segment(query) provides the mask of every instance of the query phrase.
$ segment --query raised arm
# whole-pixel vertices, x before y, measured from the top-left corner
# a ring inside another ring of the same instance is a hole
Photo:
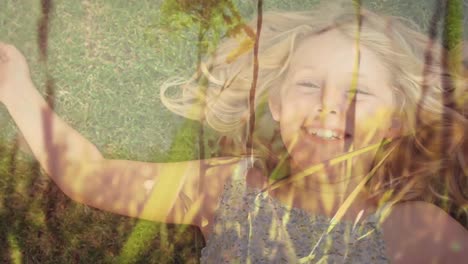
[[[121,160],[106,160],[94,145],[59,118],[47,104],[30,80],[29,71],[26,60],[15,47],[0,43],[0,100],[7,108],[41,166],[53,180],[70,198],[94,207],[120,214],[163,222],[193,224],[199,224],[202,218],[211,218],[217,205],[217,198],[223,189],[222,185],[235,166],[237,159],[218,159],[203,161],[194,161],[174,163],[149,163]],[[200,172],[207,177],[205,181],[200,180]]]

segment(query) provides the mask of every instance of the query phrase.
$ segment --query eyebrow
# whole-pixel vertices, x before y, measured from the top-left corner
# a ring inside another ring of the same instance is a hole
[[[296,71],[296,75],[298,71],[299,72],[303,72],[308,71],[306,72],[313,71],[317,70],[317,68],[313,66],[311,66],[305,65],[307,66],[303,66],[297,69],[295,69]]]
[[[361,74],[359,71],[357,74],[358,80],[357,84],[355,88],[358,90],[365,92],[365,91],[369,91],[373,90],[366,84],[359,81],[359,79],[367,79],[367,75],[365,74]],[[306,72],[311,71],[318,69],[312,65],[304,65],[301,69],[296,72],[293,76],[297,76],[299,73],[299,75],[303,72],[308,71]],[[351,76],[353,79],[355,72],[350,71],[352,72],[347,72],[347,74]],[[363,90],[359,88],[363,88],[365,90]],[[352,83],[352,78],[351,81],[350,83]]]
[[[314,70],[318,69],[314,66],[310,65],[306,65],[300,68],[302,69],[299,70]],[[363,78],[368,77],[364,74],[362,74],[359,72],[356,74],[360,77],[365,77]],[[352,71],[350,72],[348,72],[348,74],[353,75],[356,73]]]

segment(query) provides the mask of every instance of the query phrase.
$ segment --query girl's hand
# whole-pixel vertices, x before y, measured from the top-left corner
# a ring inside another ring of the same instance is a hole
[[[30,75],[29,68],[27,62],[25,58],[22,54],[16,47],[0,42],[0,101],[4,103],[10,95],[14,93],[18,93],[21,87],[25,87],[28,82],[30,82]]]

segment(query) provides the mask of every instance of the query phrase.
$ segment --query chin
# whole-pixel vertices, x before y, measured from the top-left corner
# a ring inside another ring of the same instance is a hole
[[[330,161],[347,153],[345,150],[345,143],[341,142],[338,144],[320,144],[308,142],[299,141],[296,145],[289,153],[291,157],[291,166],[296,173],[300,171],[307,170],[315,165],[322,164],[326,166]],[[369,157],[374,155],[364,155],[367,157],[361,156],[352,159],[352,164],[353,168],[357,167],[358,163],[362,165],[363,160],[369,160]],[[331,173],[331,171],[335,171],[335,173],[343,173],[342,169],[344,168],[345,162],[343,162],[333,166],[327,169],[328,173]],[[340,172],[336,171],[340,169]]]
[[[313,144],[307,144],[299,143],[290,151],[291,161],[291,165],[297,170],[305,170],[315,165],[323,163],[328,163],[332,159],[340,156],[344,154],[343,147],[339,148],[335,147],[324,147],[319,145]]]

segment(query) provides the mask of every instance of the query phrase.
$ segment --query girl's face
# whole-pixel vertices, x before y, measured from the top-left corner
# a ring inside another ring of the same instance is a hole
[[[392,137],[396,129],[392,127],[392,116],[397,108],[390,83],[390,74],[378,58],[372,51],[361,45],[359,49],[360,54],[359,69],[357,60],[358,48],[355,42],[347,38],[335,29],[330,31],[305,39],[298,47],[292,58],[288,74],[282,88],[281,97],[277,100],[270,100],[270,106],[274,119],[280,122],[281,133],[283,141],[291,156],[294,163],[303,169],[318,163],[344,154],[346,145],[352,143],[352,148],[357,149],[379,142],[385,137]],[[351,102],[353,86],[356,90],[354,128],[349,124],[350,120]]]

